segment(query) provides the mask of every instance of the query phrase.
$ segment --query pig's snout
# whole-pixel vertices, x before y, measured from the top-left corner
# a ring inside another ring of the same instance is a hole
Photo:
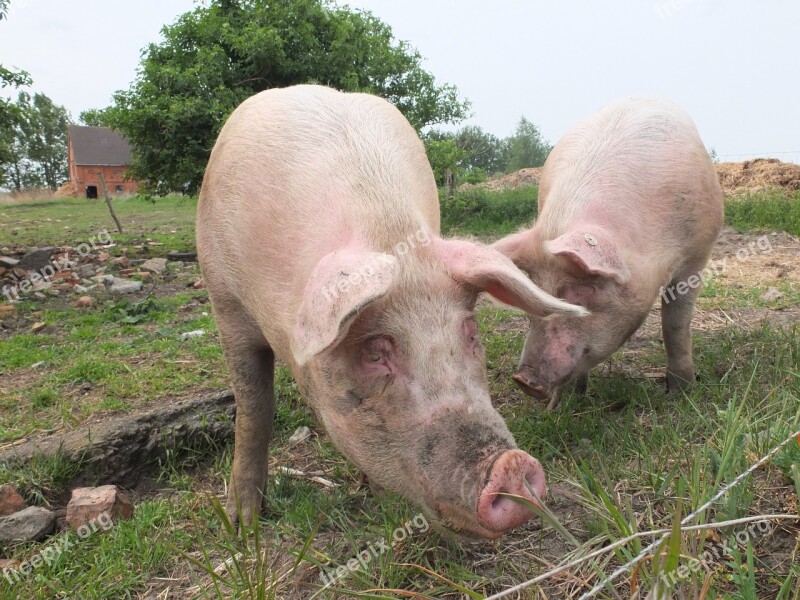
[[[543,385],[538,383],[528,367],[522,366],[518,372],[512,377],[525,394],[541,400],[547,399],[551,392]]]
[[[521,450],[514,449],[503,452],[490,466],[486,484],[480,494],[477,507],[477,520],[481,527],[492,532],[503,532],[526,523],[533,515],[526,506],[503,494],[518,495],[539,505],[539,500],[532,495],[523,482],[525,479],[538,498],[543,498],[546,493],[546,487],[544,471],[538,461]]]

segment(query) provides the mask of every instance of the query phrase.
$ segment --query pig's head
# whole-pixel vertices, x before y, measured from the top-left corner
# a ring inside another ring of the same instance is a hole
[[[537,460],[518,449],[501,416],[493,409],[488,391],[484,353],[473,311],[479,293],[485,291],[499,300],[539,316],[582,314],[584,310],[544,294],[500,252],[467,241],[434,239],[402,256],[347,247],[322,258],[305,290],[294,331],[292,349],[302,386],[336,446],[376,484],[404,495],[421,506],[427,517],[442,527],[472,537],[495,538],[530,518],[528,509],[501,494],[515,494],[535,501],[523,483],[524,478],[539,497],[546,492],[544,471]]]
[[[540,399],[546,398],[558,387],[584,374],[613,353],[642,322],[629,307],[636,304],[630,284],[630,272],[610,235],[598,226],[586,226],[572,229],[550,240],[537,227],[506,237],[492,246],[510,258],[543,290],[567,302],[584,307],[592,314],[584,319],[569,319],[557,316],[547,319],[532,319],[517,374],[513,378],[525,393]]]

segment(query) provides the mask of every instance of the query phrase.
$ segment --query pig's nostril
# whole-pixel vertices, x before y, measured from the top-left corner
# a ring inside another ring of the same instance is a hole
[[[526,506],[509,496],[518,496],[533,502],[544,496],[546,490],[544,473],[538,461],[520,450],[510,450],[503,453],[490,467],[488,481],[481,493],[478,501],[477,518],[480,525],[490,531],[501,532],[514,528],[528,521],[532,514]],[[533,495],[524,484],[524,479],[530,484]]]
[[[528,395],[538,399],[547,399],[549,395],[548,391],[543,386],[533,383],[530,379],[520,372],[511,377],[522,390],[522,391]]]

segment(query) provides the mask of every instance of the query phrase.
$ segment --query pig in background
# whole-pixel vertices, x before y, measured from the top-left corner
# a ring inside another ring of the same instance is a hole
[[[546,399],[561,386],[574,381],[580,391],[585,390],[589,370],[610,356],[641,326],[662,290],[662,328],[667,357],[667,381],[669,390],[680,389],[694,380],[690,326],[700,281],[698,275],[706,264],[723,223],[723,197],[713,165],[690,117],[682,109],[665,99],[631,98],[614,102],[570,129],[553,149],[544,166],[540,181],[537,219],[532,228],[506,237],[493,246],[508,256],[544,290],[567,301],[587,308],[592,316],[575,320],[556,317],[546,320],[532,319],[515,382],[529,395]],[[554,395],[549,408],[556,406],[559,396]]]
[[[250,523],[258,514],[266,488],[268,451],[274,414],[274,360],[286,363],[335,446],[377,485],[400,493],[420,505],[429,519],[451,530],[490,539],[529,520],[529,510],[497,493],[506,492],[534,499],[523,483],[523,477],[540,497],[546,492],[544,472],[538,461],[519,449],[489,398],[484,354],[473,313],[478,294],[482,291],[534,315],[581,315],[585,310],[541,292],[507,257],[490,248],[465,241],[441,240],[437,189],[422,143],[402,114],[385,100],[362,94],[345,94],[314,85],[266,91],[245,101],[228,119],[214,147],[204,179],[197,212],[197,248],[237,402],[234,461],[227,508],[230,515]]]

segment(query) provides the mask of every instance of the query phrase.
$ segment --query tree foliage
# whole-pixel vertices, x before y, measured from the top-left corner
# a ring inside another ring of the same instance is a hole
[[[438,85],[431,74],[421,67],[421,54],[406,43],[395,40],[390,27],[369,13],[336,6],[327,0],[213,0],[178,18],[174,24],[162,28],[163,42],[147,46],[136,78],[129,89],[115,94],[112,108],[82,114],[83,121],[105,124],[121,131],[134,147],[133,176],[149,182],[157,193],[178,190],[194,193],[199,187],[210,150],[226,117],[242,100],[262,90],[302,83],[317,83],[348,91],[361,91],[377,94],[393,102],[417,129],[433,124],[459,121],[465,116],[467,105],[452,85]]]
[[[458,179],[463,171],[462,162],[464,158],[464,151],[458,147],[454,139],[426,137],[425,144],[427,155],[433,171],[437,186],[441,187],[447,184],[448,171],[453,179]]]
[[[508,140],[508,144],[506,168],[507,172],[519,170],[523,168],[542,166],[546,159],[552,147],[541,135],[536,125],[529,121],[523,116],[520,120],[513,135]]]
[[[4,147],[3,155],[0,159],[0,183],[10,184],[16,190],[35,187],[48,187],[55,190],[67,177],[67,128],[71,121],[68,112],[65,107],[57,105],[46,95],[37,93],[32,96],[25,92],[20,92],[15,103],[10,127],[6,130],[2,140]]]
[[[19,117],[15,105],[8,99],[0,97],[0,164],[4,164],[11,159],[11,148],[13,141],[13,129]],[[0,89],[8,87],[16,88],[31,85],[30,75],[24,71],[9,69],[0,64]],[[0,21],[7,19],[9,4],[9,0],[0,0]],[[2,172],[0,172],[0,185],[4,184]]]

